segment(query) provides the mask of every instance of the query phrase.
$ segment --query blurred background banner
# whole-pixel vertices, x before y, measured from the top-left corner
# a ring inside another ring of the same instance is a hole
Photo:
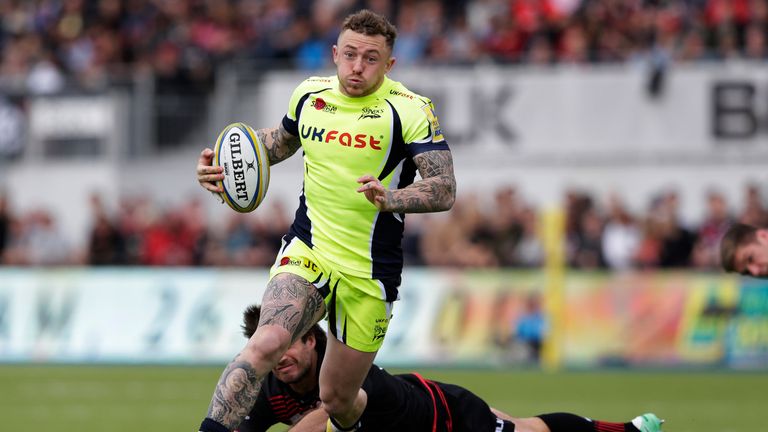
[[[132,363],[155,362],[198,363],[227,361],[245,342],[239,332],[244,299],[251,298],[259,299],[266,282],[267,272],[230,272],[171,270],[108,270],[63,269],[44,271],[2,270],[0,289],[0,359],[11,362],[123,362]]]
[[[560,344],[562,367],[643,366],[765,368],[768,363],[768,285],[735,277],[671,272],[618,273],[568,272],[564,280],[563,333],[557,341],[550,337],[548,322],[553,318],[541,308],[547,295],[545,274],[539,271],[477,271],[407,269],[386,345],[377,356],[379,364],[391,366],[460,366],[511,367],[536,365],[543,345]],[[166,363],[205,364],[225,362],[244,344],[240,329],[242,311],[249,302],[260,300],[268,275],[266,271],[184,269],[106,270],[63,269],[38,271],[6,268],[0,272],[0,362],[79,363]]]

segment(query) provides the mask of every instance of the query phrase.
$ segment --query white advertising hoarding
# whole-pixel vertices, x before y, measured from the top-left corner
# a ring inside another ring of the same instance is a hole
[[[547,358],[561,365],[583,367],[620,364],[650,366],[713,365],[741,368],[765,368],[768,351],[768,284],[732,275],[688,272],[636,272],[622,273],[570,272],[564,281],[562,304],[545,295],[546,275],[543,271],[483,271],[407,268],[385,342],[375,361],[382,366],[486,366],[505,367],[536,361],[529,346],[515,335],[518,324],[539,322],[544,345],[552,348]],[[242,312],[251,303],[260,303],[268,274],[266,270],[166,269],[80,269],[72,270],[0,269],[0,363],[126,363],[227,364],[246,343],[241,331]]]
[[[242,312],[249,304],[260,303],[269,273],[263,269],[248,271],[205,269],[82,269],[38,270],[0,269],[0,362],[149,363],[226,363],[243,348],[245,339],[241,332]],[[541,287],[540,274],[518,278],[506,301],[499,302],[497,275],[486,278],[490,283],[473,286],[473,295],[466,295],[471,274],[459,271],[434,271],[411,269],[405,272],[400,301],[395,302],[392,323],[387,334],[387,342],[376,358],[381,364],[492,363],[500,358],[487,355],[496,326],[510,327],[491,311],[500,304],[508,308],[521,303],[523,297]],[[464,316],[465,308],[472,316]]]
[[[660,91],[654,95],[649,90],[649,74],[646,69],[630,65],[611,67],[508,68],[492,67],[411,69],[394,70],[392,76],[414,91],[429,97],[435,102],[442,126],[454,152],[486,163],[510,164],[584,162],[588,163],[691,162],[734,160],[745,162],[768,158],[768,65],[761,63],[739,63],[707,66],[675,65],[666,71]],[[264,100],[287,102],[259,104],[258,124],[273,124],[284,115],[291,91],[304,77],[299,74],[268,74],[263,82]]]
[[[47,270],[43,271],[3,270],[0,285],[0,359],[5,361],[102,362],[195,362],[220,361],[231,358],[245,344],[240,329],[243,309],[249,304],[259,302],[266,284],[267,272],[221,272],[210,270],[84,270]]]

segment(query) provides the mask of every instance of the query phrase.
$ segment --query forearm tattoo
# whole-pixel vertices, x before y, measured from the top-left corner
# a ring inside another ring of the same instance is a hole
[[[207,416],[223,425],[230,430],[235,430],[246,416],[255,402],[261,387],[261,381],[262,377],[258,375],[250,363],[246,361],[240,361],[236,359],[225,369],[216,387],[208,412]]]
[[[307,332],[326,313],[323,297],[311,283],[296,275],[284,273],[273,278],[268,284],[263,299],[259,327],[266,325],[278,325],[289,331],[294,341]],[[225,370],[216,387],[207,416],[232,430],[237,428],[253,406],[260,390],[262,379],[270,370],[257,371],[251,363],[243,360],[238,356]]]
[[[443,150],[425,152],[413,157],[422,179],[417,181],[405,188],[391,191],[387,201],[387,207],[389,211],[403,213],[419,213],[444,211],[450,209],[455,201],[456,187],[456,182],[454,174],[451,151]]]
[[[270,165],[274,165],[286,159],[295,153],[301,146],[300,138],[289,133],[281,124],[276,128],[266,128],[257,130],[256,133],[259,139],[265,146],[270,161]]]

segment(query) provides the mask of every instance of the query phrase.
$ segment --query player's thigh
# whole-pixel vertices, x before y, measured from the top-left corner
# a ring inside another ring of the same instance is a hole
[[[342,343],[333,337],[329,336],[323,363],[320,370],[319,383],[321,391],[321,399],[325,400],[330,397],[338,397],[349,399],[356,396],[375,358],[376,352],[363,352],[350,347]]]
[[[356,350],[366,352],[377,352],[383,344],[393,310],[393,303],[386,301],[387,282],[381,280],[352,276],[337,272],[331,277],[330,291],[326,298],[326,305],[328,313],[328,329],[330,334],[342,343]]]
[[[325,313],[324,299],[313,284],[303,277],[292,273],[278,273],[271,278],[268,284],[263,297],[258,329],[275,326],[285,329],[291,337],[291,341],[295,341],[321,319]]]
[[[259,326],[266,325],[275,325],[283,327],[289,331],[294,341],[303,334],[324,316],[326,310],[323,296],[318,287],[327,285],[329,271],[322,264],[314,254],[311,249],[298,238],[286,236],[283,240],[283,244],[274,264],[270,270],[270,279],[263,298]]]

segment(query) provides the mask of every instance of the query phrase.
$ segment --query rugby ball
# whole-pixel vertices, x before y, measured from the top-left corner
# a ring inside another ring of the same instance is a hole
[[[224,178],[220,183],[224,190],[220,195],[225,203],[234,210],[243,213],[250,212],[257,208],[265,197],[268,188],[270,177],[270,165],[266,150],[253,129],[244,123],[238,122],[226,126],[218,136],[214,146],[214,152],[213,165],[223,167]]]

